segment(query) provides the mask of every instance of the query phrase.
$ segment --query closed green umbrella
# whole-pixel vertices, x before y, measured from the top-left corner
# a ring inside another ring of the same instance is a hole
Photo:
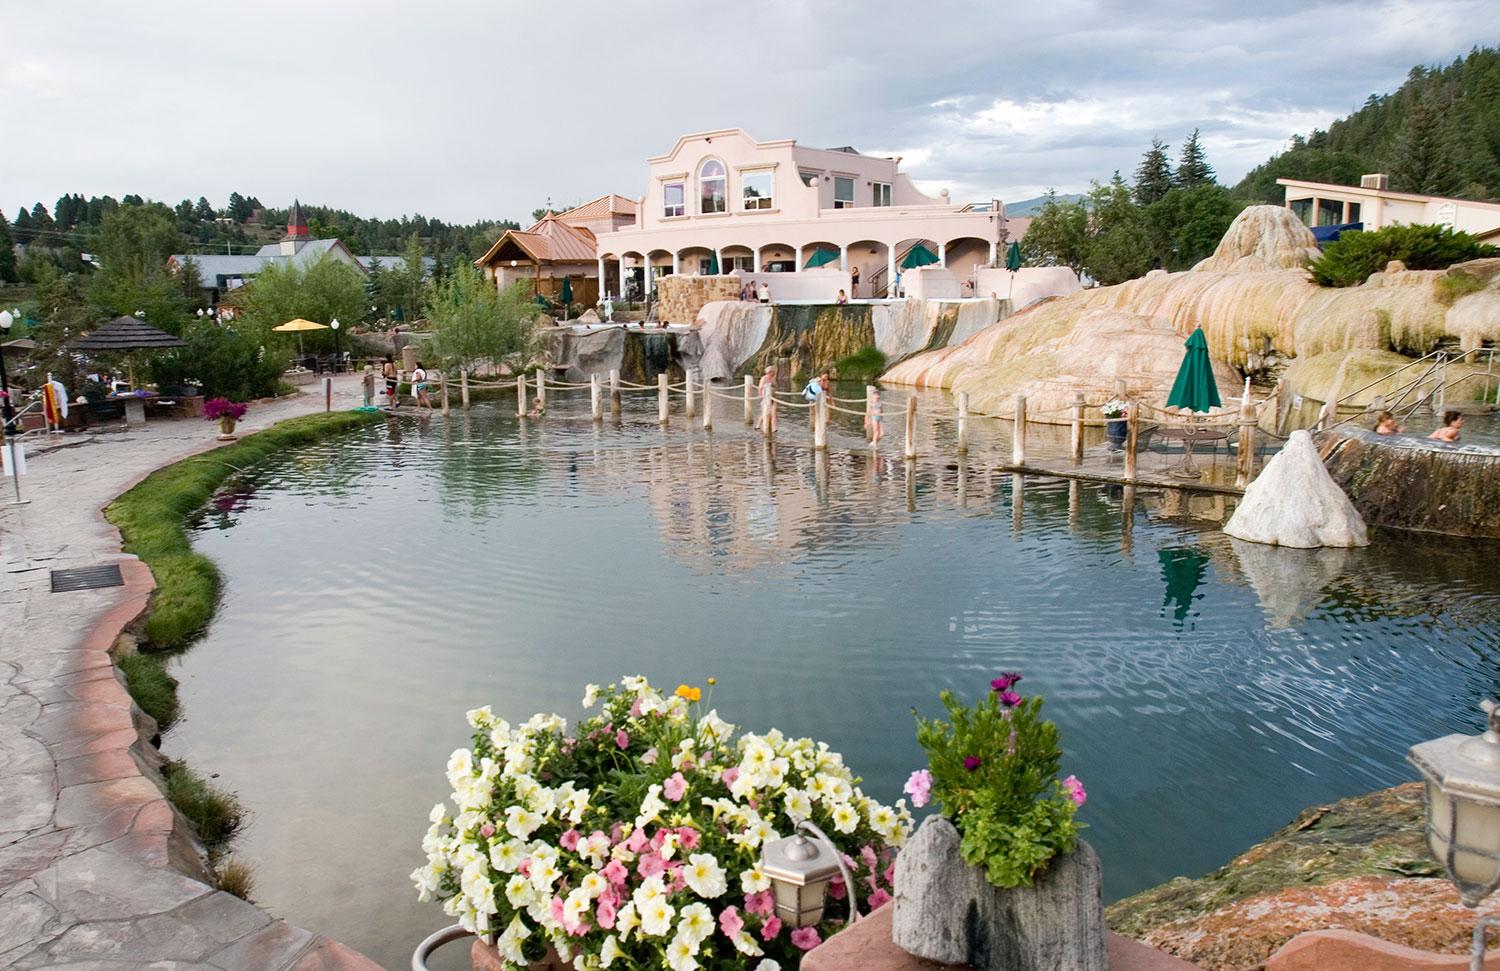
[[[1013,273],[1019,270],[1022,266],[1022,258],[1021,249],[1018,242],[1012,242],[1007,250],[1006,263],[1007,269]]]
[[[560,295],[560,299],[564,306],[571,304],[573,301],[573,293],[570,278],[565,276],[562,283]]]
[[[804,268],[809,269],[819,267],[839,261],[839,252],[829,249],[817,249],[807,260]]]
[[[903,269],[910,269],[938,263],[939,259],[934,253],[919,242],[912,247],[900,264]]]
[[[1206,338],[1200,327],[1195,329],[1184,344],[1187,350],[1166,403],[1167,407],[1178,407],[1192,412],[1207,413],[1211,408],[1222,406],[1212,369]]]
[[[708,268],[708,275],[720,275],[720,267],[717,252],[711,252]]]

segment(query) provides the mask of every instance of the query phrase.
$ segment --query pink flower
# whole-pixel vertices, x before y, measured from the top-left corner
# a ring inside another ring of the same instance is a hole
[[[933,780],[929,770],[923,769],[912,773],[902,791],[911,796],[913,806],[919,808],[923,807],[928,804]]]
[[[610,834],[608,840],[609,844],[619,843],[623,829],[622,824],[618,821],[612,824]]]
[[[892,896],[882,889],[877,889],[868,897],[868,904],[871,911],[877,909],[890,901]]]
[[[638,828],[632,832],[625,842],[626,848],[633,853],[640,853],[647,844],[647,839],[645,835],[644,828]]]
[[[658,758],[658,751],[654,746],[642,754],[641,761],[643,764],[650,765],[654,764]]]
[[[888,865],[883,874],[883,877],[887,885],[894,886],[894,862]]]
[[[830,881],[829,888],[829,894],[832,899],[841,901],[845,899],[847,895],[847,891],[844,883],[841,877],[835,877]]]
[[[1062,781],[1062,786],[1077,807],[1081,807],[1085,803],[1087,795],[1083,785],[1075,776],[1071,775]]]
[[[719,925],[724,935],[732,940],[743,930],[743,920],[740,916],[736,907],[730,906],[719,915]]]
[[[675,773],[663,783],[663,793],[670,801],[679,802],[685,794],[688,786],[683,775],[680,771]]]
[[[861,858],[867,868],[872,871],[877,870],[879,861],[873,848],[870,844],[865,844],[859,850]]]
[[[662,874],[666,869],[665,863],[659,855],[654,853],[645,853],[640,859],[636,870],[642,878],[648,878]]]
[[[816,947],[821,943],[821,939],[815,927],[804,927],[792,931],[791,936],[792,943],[801,950],[808,951]]]
[[[630,738],[627,732],[622,728],[615,732],[615,741],[618,747],[623,750],[629,747],[630,742]]]
[[[612,898],[601,895],[596,906],[596,915],[600,926],[607,930],[614,926],[616,914],[615,904]]]
[[[528,857],[521,862],[518,867],[518,872],[523,876],[529,877],[530,876],[529,872],[531,863],[531,859]]]
[[[495,828],[493,824],[488,821],[481,826],[480,831],[482,835],[486,838],[492,837],[495,832]]]
[[[683,868],[681,863],[675,861],[666,865],[671,877],[669,888],[670,892],[679,892],[685,889],[687,885],[683,873]]]
[[[630,712],[630,717],[634,718],[638,718],[641,713],[643,705],[643,698],[637,697],[633,703]]]
[[[963,761],[964,768],[970,772],[976,771],[982,764],[982,758],[975,756],[966,756]]]
[[[601,871],[602,875],[612,885],[622,885],[628,880],[628,871],[619,860],[611,860]]]
[[[549,901],[549,907],[552,918],[559,924],[564,924],[564,902],[561,897],[555,896]]]
[[[774,911],[774,898],[770,889],[745,896],[744,910],[748,913],[769,917]]]
[[[592,929],[592,925],[588,921],[584,921],[566,928],[568,932],[571,936],[579,937],[584,936]]]
[[[684,826],[677,829],[678,841],[683,849],[691,851],[697,847],[699,843],[699,833],[693,828]]]
[[[739,769],[736,767],[730,767],[722,772],[720,778],[722,783],[727,787],[732,786],[739,776]]]
[[[1020,705],[1023,699],[1017,692],[1006,690],[999,693],[999,699],[1001,704],[1007,708],[1013,708]]]
[[[991,681],[992,690],[997,693],[1005,692],[1011,688],[1023,678],[1019,673],[1009,672],[1003,672],[1001,676]]]
[[[576,829],[570,829],[561,835],[559,841],[561,846],[565,849],[571,852],[576,850],[580,839],[580,835]]]
[[[779,933],[782,927],[782,920],[778,917],[772,916],[766,921],[761,930],[761,936],[763,940],[769,941],[775,938]]]

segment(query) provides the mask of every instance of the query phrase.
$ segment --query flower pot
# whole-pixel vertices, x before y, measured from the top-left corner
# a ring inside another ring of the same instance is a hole
[[[496,947],[476,937],[471,950],[472,971],[506,971],[509,966]],[[561,961],[554,950],[549,947],[547,955],[539,962],[529,965],[529,971],[570,971],[571,965]]]
[[[219,419],[219,425],[220,433],[218,436],[218,441],[231,441],[237,438],[234,432],[236,425],[236,420],[228,416],[224,416]]]
[[[1124,418],[1108,419],[1106,426],[1106,440],[1111,447],[1118,448],[1124,446],[1128,433],[1128,421]]]
[[[1053,859],[1031,887],[999,888],[989,884],[982,869],[965,863],[960,853],[960,834],[949,820],[935,815],[927,818],[897,858],[892,935],[894,942],[911,955],[945,964],[966,964],[980,970],[1041,971],[1065,968],[1075,971],[1107,971],[1101,893],[1101,872],[1097,856],[1087,843],[1080,841],[1074,852]]]

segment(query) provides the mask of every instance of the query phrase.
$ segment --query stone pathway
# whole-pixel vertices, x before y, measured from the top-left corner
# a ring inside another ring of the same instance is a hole
[[[160,754],[146,741],[157,732],[154,723],[134,706],[107,653],[121,628],[142,611],[153,584],[147,567],[120,551],[120,534],[101,517],[102,507],[153,469],[215,446],[215,427],[206,421],[152,422],[137,430],[64,435],[53,447],[33,442],[21,491],[30,504],[14,506],[9,480],[0,480],[0,827],[0,968],[126,969],[140,967],[233,971],[375,969],[379,966],[337,942],[274,918],[252,905],[211,887],[200,844],[160,789]],[[49,570],[120,563],[124,587],[52,594]],[[323,407],[320,386],[316,392],[253,407],[239,428],[247,433]],[[360,378],[349,374],[335,380],[335,409],[360,404]]]

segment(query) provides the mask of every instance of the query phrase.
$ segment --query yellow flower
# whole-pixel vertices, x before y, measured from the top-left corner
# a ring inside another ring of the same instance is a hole
[[[684,684],[680,684],[674,694],[691,702],[696,702],[700,700],[702,695],[701,689]]]
[[[717,681],[718,680],[714,677],[710,677],[707,679],[707,683],[710,687],[716,685]]]

